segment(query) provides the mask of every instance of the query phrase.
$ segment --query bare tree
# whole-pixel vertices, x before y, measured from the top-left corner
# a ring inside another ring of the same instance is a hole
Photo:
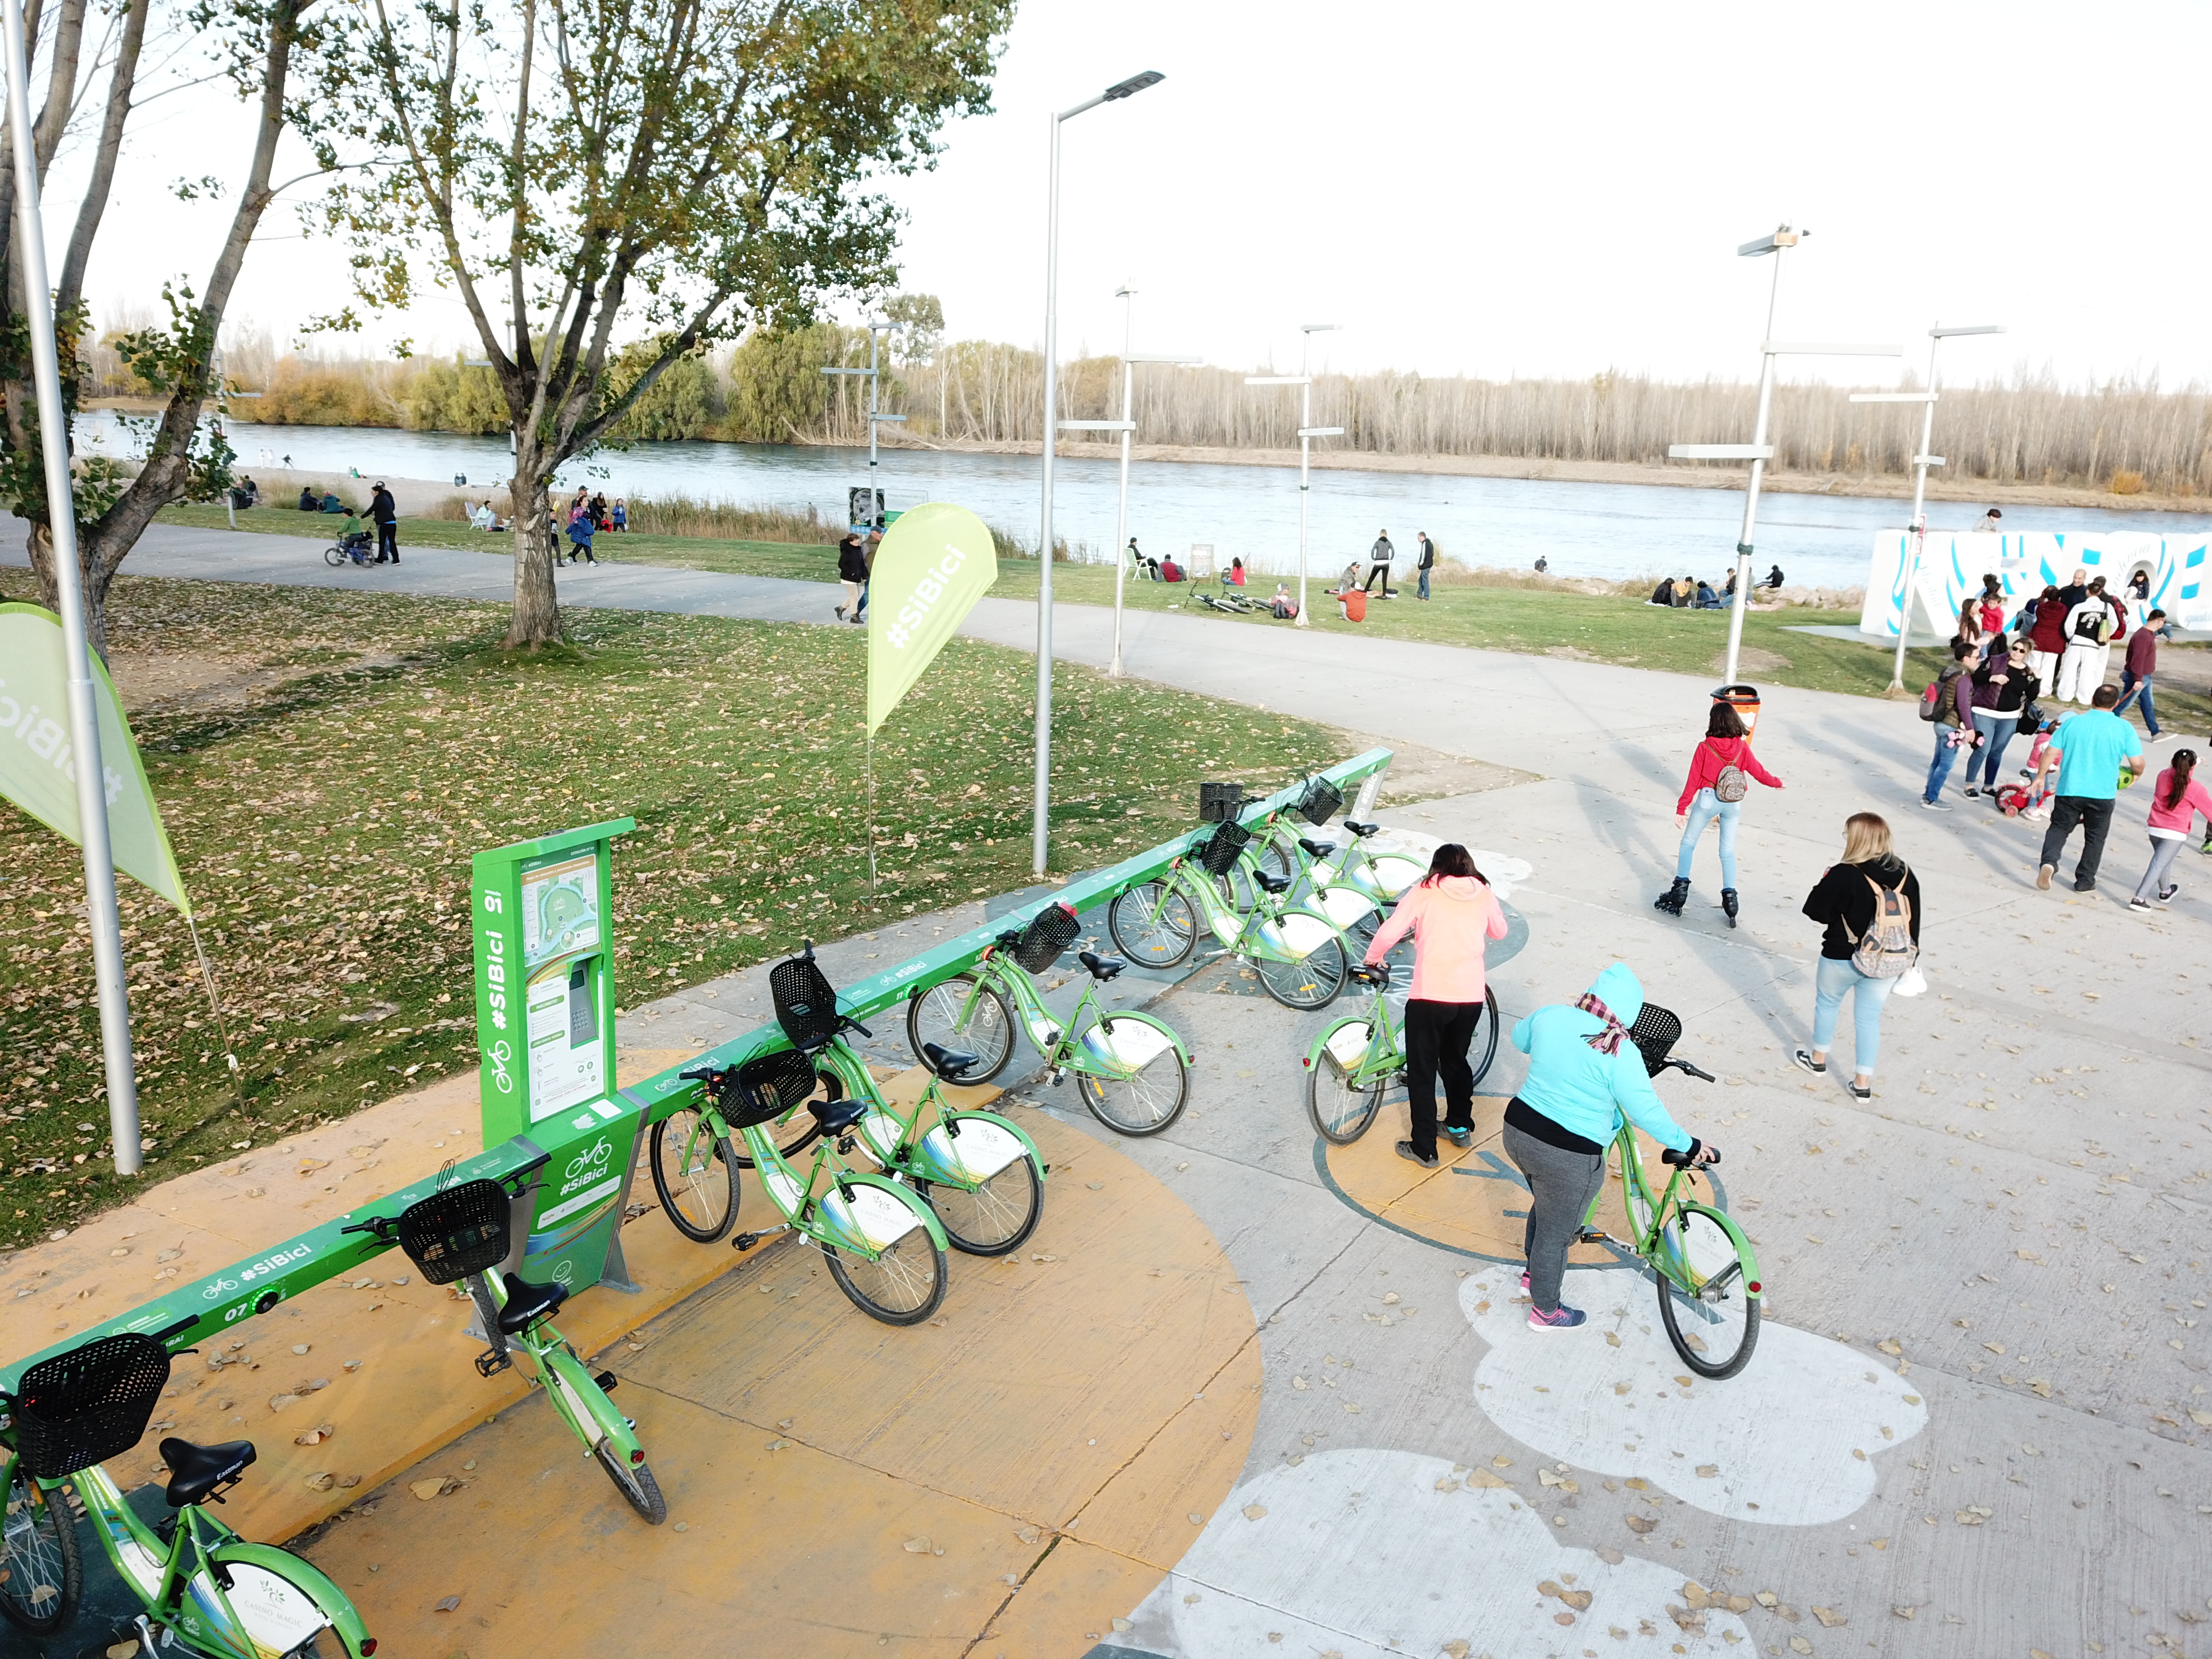
[[[515,441],[514,600],[507,643],[533,648],[561,639],[547,492],[557,467],[599,445],[672,364],[763,319],[804,323],[823,295],[887,287],[897,214],[865,186],[872,176],[929,164],[933,133],[955,113],[988,109],[988,83],[1012,0],[428,0],[404,7],[370,0],[351,16],[349,39],[323,58],[325,103],[377,111],[324,150],[326,166],[358,160],[363,171],[330,196],[331,228],[353,240],[359,298],[368,307],[408,302],[425,274],[459,296],[503,391]],[[357,326],[351,307],[327,324]]]

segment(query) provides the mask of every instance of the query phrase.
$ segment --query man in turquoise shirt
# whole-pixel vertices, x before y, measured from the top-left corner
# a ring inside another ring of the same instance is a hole
[[[2063,721],[2046,748],[2030,787],[2032,792],[2055,763],[2058,773],[2050,821],[2042,846],[2036,887],[2047,890],[2069,834],[2078,823],[2084,830],[2084,848],[2075,872],[2075,891],[2093,892],[2124,769],[2130,783],[2139,769],[2142,745],[2131,725],[2112,712],[2120,694],[2116,687],[2104,686],[2094,692],[2092,708]]]

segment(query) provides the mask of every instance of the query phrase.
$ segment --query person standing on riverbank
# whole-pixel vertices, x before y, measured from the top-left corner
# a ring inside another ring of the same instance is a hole
[[[383,481],[378,481],[373,487],[370,515],[376,526],[378,550],[375,563],[400,562],[397,532],[397,513],[395,499]]]
[[[1802,914],[1826,928],[1815,978],[1815,1006],[1810,1046],[1793,1050],[1793,1063],[1814,1075],[1824,1074],[1845,994],[1852,997],[1855,1042],[1853,1097],[1870,1100],[1883,1009],[1900,975],[1863,972],[1855,959],[1871,932],[1870,946],[1886,947],[1907,942],[1883,937],[1902,928],[1908,936],[1911,952],[1917,956],[1922,930],[1922,898],[1916,874],[1893,853],[1890,826],[1877,814],[1862,811],[1848,817],[1841,861],[1824,871],[1802,907]],[[1880,955],[1894,958],[1898,952],[1883,947]]]
[[[1716,701],[1710,708],[1707,734],[1697,746],[1677,805],[1676,824],[1680,832],[1675,878],[1668,890],[1654,902],[1656,909],[1680,917],[1692,885],[1691,871],[1698,842],[1707,825],[1717,818],[1723,883],[1721,898],[1729,928],[1735,927],[1738,914],[1735,848],[1737,822],[1750,779],[1778,790],[1785,787],[1781,780],[1769,773],[1752,753],[1746,728],[1734,706]]]
[[[2075,873],[2074,891],[2093,892],[2123,775],[2131,782],[2142,751],[2133,727],[2111,712],[2120,694],[2115,687],[2100,687],[2094,693],[2094,708],[2064,720],[2048,744],[2030,785],[2031,793],[2056,763],[2058,770],[2056,793],[2041,849],[2036,888],[2047,890],[2069,836],[2077,823],[2084,830],[2084,847]]]
[[[2130,902],[2130,908],[2148,909],[2154,894],[2158,903],[2167,903],[2178,890],[2178,884],[2169,878],[2172,863],[2182,844],[2189,836],[2195,816],[2204,816],[2212,832],[2212,793],[2193,777],[2197,757],[2194,750],[2177,749],[2168,767],[2161,771],[2155,782],[2148,824],[2152,857]]]
[[[2144,620],[2129,636],[2121,680],[2121,695],[2113,713],[2124,716],[2130,702],[2139,699],[2142,715],[2147,732],[2154,741],[2163,735],[2157,720],[2152,695],[2152,679],[2155,672],[2159,639],[2165,630],[2166,611],[2153,608]]]
[[[1371,591],[1379,575],[1382,586],[1382,598],[1386,599],[1396,597],[1389,586],[1391,568],[1395,557],[1395,549],[1385,529],[1380,532],[1370,550],[1369,572],[1361,589],[1362,592]]]
[[[1424,602],[1431,599],[1431,574],[1437,562],[1436,550],[1426,532],[1418,533],[1419,550],[1417,562],[1418,580],[1418,598]],[[1539,569],[1543,562],[1539,560]]]

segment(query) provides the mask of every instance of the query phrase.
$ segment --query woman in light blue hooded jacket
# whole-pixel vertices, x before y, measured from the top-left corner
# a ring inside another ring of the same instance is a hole
[[[1605,1177],[1605,1150],[1623,1116],[1663,1145],[1701,1164],[1717,1160],[1718,1152],[1679,1127],[1660,1102],[1629,1030],[1643,1009],[1645,996],[1632,969],[1616,962],[1573,1004],[1540,1007],[1515,1026],[1511,1041],[1530,1058],[1527,1077],[1504,1114],[1504,1147],[1526,1179],[1532,1196],[1525,1231],[1523,1287],[1531,1296],[1529,1328],[1539,1330],[1569,1329],[1584,1323],[1587,1315],[1559,1302],[1568,1252]]]

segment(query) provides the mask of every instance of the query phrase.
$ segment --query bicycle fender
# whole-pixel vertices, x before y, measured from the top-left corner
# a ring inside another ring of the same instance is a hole
[[[1340,930],[1347,928],[1378,908],[1376,900],[1349,885],[1332,884],[1321,889],[1313,897],[1314,904],[1324,916]]]
[[[349,1659],[358,1659],[368,1634],[363,1619],[345,1595],[325,1574],[303,1558],[276,1547],[239,1540],[219,1545],[208,1553],[208,1559],[216,1565],[254,1565],[279,1578],[311,1601],[343,1644]],[[245,1615],[234,1601],[233,1610]]]
[[[1079,1041],[1086,1054],[1099,1063],[1099,1066],[1081,1068],[1102,1071],[1103,1074],[1125,1079],[1134,1076],[1138,1068],[1158,1055],[1158,1047],[1147,1047],[1146,1040],[1140,1039],[1137,1047],[1146,1049],[1134,1063],[1124,1058],[1112,1035],[1104,1029],[1109,1025],[1127,1023],[1146,1027],[1164,1039],[1164,1047],[1172,1048],[1187,1067],[1191,1062],[1190,1052],[1177,1034],[1160,1019],[1138,1011],[1103,1013],[1097,1021],[1085,1030]]]
[[[941,1250],[950,1248],[942,1225],[929,1206],[916,1196],[911,1188],[885,1176],[856,1172],[839,1178],[841,1183],[878,1188],[893,1195],[896,1201],[910,1208],[926,1229],[936,1247]]]
[[[909,1152],[908,1171],[924,1179],[958,1187],[990,1178],[1022,1157],[1029,1159],[1042,1179],[1046,1167],[1031,1138],[1010,1120],[996,1113],[977,1109],[947,1114],[944,1123],[932,1129]],[[990,1155],[972,1164],[962,1156],[962,1139],[949,1126],[971,1123],[998,1133],[984,1137],[993,1143]],[[1009,1155],[1001,1136],[1011,1138],[1016,1147]]]
[[[1316,1069],[1323,1064],[1325,1055],[1334,1059],[1340,1069],[1348,1072],[1364,1057],[1373,1039],[1374,1020],[1370,1015],[1351,1014],[1340,1018],[1327,1027],[1309,1049],[1304,1062],[1307,1070]],[[1352,1027],[1359,1028],[1362,1033],[1354,1053],[1348,1055],[1339,1052],[1335,1045],[1340,1042],[1340,1034]]]
[[[541,1364],[550,1375],[547,1384],[549,1394],[558,1390],[570,1414],[580,1413],[583,1420],[578,1425],[596,1440],[603,1438],[626,1455],[640,1447],[639,1439],[623,1415],[593,1379],[592,1373],[568,1352],[564,1345],[556,1345],[539,1357]]]
[[[1702,1213],[1722,1227],[1747,1265],[1746,1296],[1763,1298],[1763,1283],[1754,1251],[1740,1226],[1723,1211],[1694,1200],[1680,1200],[1680,1207],[1683,1212]]]

